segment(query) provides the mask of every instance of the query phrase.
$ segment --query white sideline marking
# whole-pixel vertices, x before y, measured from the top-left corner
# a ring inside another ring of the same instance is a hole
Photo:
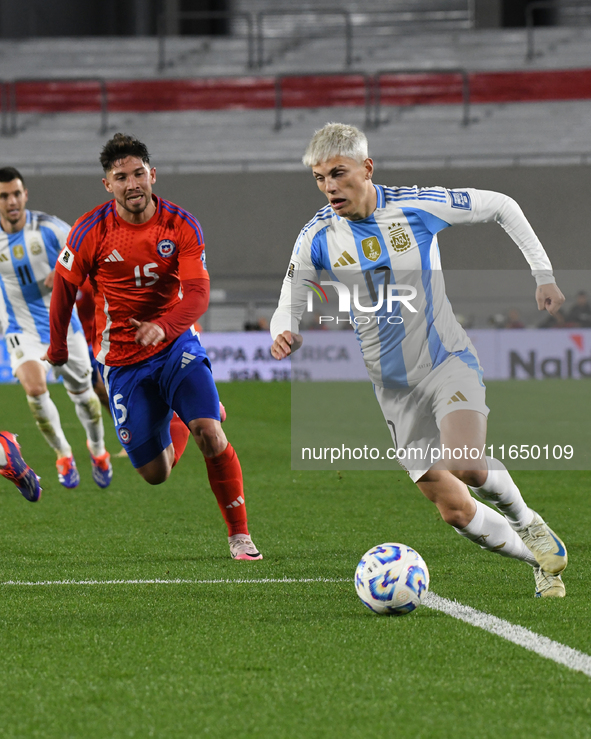
[[[40,586],[63,585],[124,585],[147,584],[228,584],[287,583],[306,583],[319,582],[328,583],[351,582],[348,578],[284,578],[265,578],[203,579],[148,579],[126,580],[88,580],[82,581],[68,580],[46,581],[8,581],[0,582],[0,586]]]
[[[454,601],[449,600],[432,593],[428,593],[423,604],[428,607],[439,611],[499,636],[532,652],[583,673],[591,677],[591,656],[531,631],[524,627],[520,626]]]
[[[431,609],[440,611],[452,617],[494,634],[528,650],[591,677],[591,656],[522,627],[455,601],[444,598],[433,593],[428,593],[423,604]],[[127,585],[228,584],[316,583],[352,583],[350,578],[285,578],[159,579],[111,580],[88,580],[8,581],[0,582],[0,586],[105,585]]]

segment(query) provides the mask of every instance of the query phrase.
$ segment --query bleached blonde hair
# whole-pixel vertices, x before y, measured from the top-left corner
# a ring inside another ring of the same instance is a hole
[[[330,122],[316,132],[308,145],[302,160],[305,167],[312,167],[322,162],[326,162],[336,156],[343,156],[351,158],[361,163],[368,158],[368,142],[364,133],[352,125]]]

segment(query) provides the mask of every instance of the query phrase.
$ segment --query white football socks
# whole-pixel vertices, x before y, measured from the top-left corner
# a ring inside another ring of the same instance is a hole
[[[519,489],[514,482],[506,468],[499,460],[487,457],[488,476],[484,484],[480,487],[471,487],[472,492],[482,500],[493,505],[506,517],[513,528],[517,529],[525,527],[531,523],[534,513],[526,504],[522,497]]]
[[[71,456],[72,452],[61,427],[60,417],[57,409],[50,396],[49,391],[37,396],[27,396],[28,403],[37,425],[39,429],[49,445],[53,448],[57,455],[58,459],[67,456]]]
[[[88,441],[88,447],[93,456],[100,456],[105,453],[104,436],[104,429],[100,402],[97,395],[91,387],[82,393],[76,394],[68,391],[68,395],[75,405],[76,413],[85,430]]]
[[[457,533],[477,543],[481,548],[498,553],[503,556],[520,560],[537,567],[537,560],[505,518],[491,508],[475,499],[476,512],[474,517],[467,526],[462,529],[455,529]]]

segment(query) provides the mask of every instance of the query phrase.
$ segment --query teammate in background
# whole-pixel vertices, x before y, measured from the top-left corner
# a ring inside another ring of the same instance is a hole
[[[88,348],[89,358],[92,370],[92,386],[101,404],[110,412],[109,400],[100,373],[98,364],[92,350],[93,335],[95,315],[95,308],[92,287],[88,279],[79,287],[76,297],[76,308],[82,327]]]
[[[92,287],[88,278],[78,289],[76,297],[76,307],[88,347],[89,359],[91,364],[92,374],[92,386],[102,406],[106,408],[110,414],[110,404],[100,372],[99,365],[94,355],[92,347],[95,317],[95,308]],[[128,458],[126,450],[122,447],[119,452],[114,456],[117,458]]]
[[[208,358],[192,326],[208,307],[209,287],[202,231],[196,219],[185,210],[151,193],[157,171],[150,167],[147,146],[132,137],[117,133],[103,148],[100,159],[105,175],[103,185],[114,198],[77,220],[58,259],[51,308],[51,342],[47,357],[52,364],[61,365],[68,360],[67,326],[78,288],[89,276],[96,304],[94,349],[101,371],[118,436],[135,468],[147,482],[154,485],[164,482],[184,451],[190,432],[204,456],[209,480],[228,529],[231,557],[242,560],[263,559],[249,536],[240,463],[220,424],[220,405]]]
[[[49,309],[56,260],[65,243],[69,227],[59,219],[41,212],[26,209],[28,194],[21,174],[12,167],[0,168],[0,285],[8,316],[8,324],[5,337],[13,371],[26,392],[28,403],[40,431],[57,456],[58,479],[65,488],[74,488],[80,483],[80,476],[69,444],[62,429],[58,411],[48,392],[46,381],[49,364],[41,360],[49,344]],[[76,413],[85,430],[91,461],[93,480],[102,488],[107,487],[113,478],[109,454],[104,447],[104,431],[99,401],[91,386],[91,371],[88,352],[78,317],[74,315],[66,327],[70,360],[59,370],[69,396],[75,405]]]
[[[536,297],[538,308],[555,315],[565,299],[555,283],[549,258],[518,205],[508,196],[483,190],[379,186],[372,183],[373,167],[364,133],[353,127],[332,122],[314,134],[302,161],[311,168],[318,186],[330,201],[302,230],[296,242],[277,308],[271,323],[272,355],[281,360],[302,346],[299,323],[307,306],[306,276],[316,281],[321,271],[326,269],[337,291],[343,282],[353,297],[351,315],[367,369],[396,448],[424,452],[433,449],[461,452],[454,462],[431,464],[428,454],[414,456],[419,461],[407,471],[422,493],[436,505],[443,519],[464,536],[485,549],[523,561],[533,566],[537,597],[564,597],[565,589],[560,574],[568,564],[565,546],[537,513],[528,508],[506,468],[497,459],[470,457],[470,450],[485,448],[488,409],[476,350],[455,317],[445,294],[436,233],[447,226],[496,220],[518,245],[531,267],[537,283]],[[495,506],[496,511],[470,496],[468,485],[477,497]]]
[[[24,497],[31,502],[37,502],[41,495],[42,490],[39,484],[39,479],[35,473],[25,462],[20,452],[20,447],[16,439],[16,435],[3,430],[0,434],[0,475],[13,482]]]

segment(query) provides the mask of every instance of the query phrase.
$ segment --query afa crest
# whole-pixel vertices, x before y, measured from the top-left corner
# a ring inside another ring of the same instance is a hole
[[[13,247],[13,254],[15,259],[19,260],[23,259],[23,258],[25,254],[23,246],[20,244],[18,244]]]
[[[413,245],[410,237],[404,228],[400,223],[393,223],[389,228],[390,240],[392,248],[397,252],[402,252],[408,250]]]
[[[42,247],[40,243],[36,241],[32,241],[30,246],[31,252],[32,254],[36,256],[42,253]]]
[[[165,239],[160,241],[157,245],[157,251],[160,256],[164,258],[169,258],[175,253],[177,248],[175,243],[169,239]]]
[[[375,262],[380,257],[381,253],[381,247],[378,238],[374,236],[361,240],[362,249],[366,258],[370,260]]]

